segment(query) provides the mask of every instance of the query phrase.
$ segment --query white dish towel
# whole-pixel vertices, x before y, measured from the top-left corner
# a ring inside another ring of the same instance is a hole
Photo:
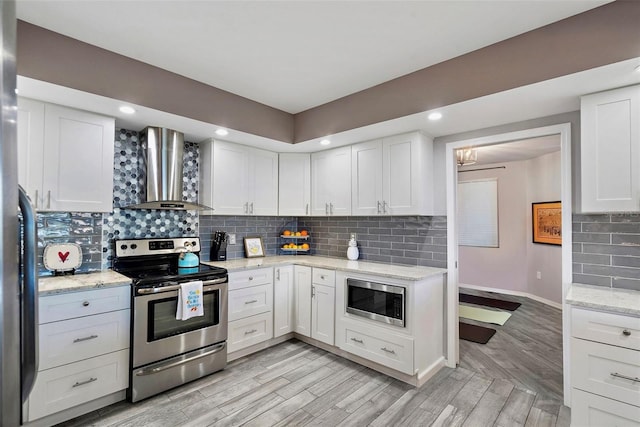
[[[176,320],[187,320],[193,317],[202,316],[204,315],[203,299],[203,282],[201,281],[195,281],[182,283],[178,292],[178,301],[176,315]]]

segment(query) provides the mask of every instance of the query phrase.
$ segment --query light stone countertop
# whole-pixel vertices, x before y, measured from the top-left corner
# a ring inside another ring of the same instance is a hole
[[[62,276],[47,276],[38,278],[39,296],[53,295],[63,293],[83,291],[108,287],[125,286],[131,284],[131,279],[123,275],[111,270],[103,270],[103,271]]]
[[[355,273],[369,274],[396,279],[418,281],[434,275],[441,275],[447,272],[447,269],[429,267],[389,264],[360,261],[350,261],[345,259],[317,256],[272,256],[256,258],[242,258],[225,261],[202,261],[203,264],[225,268],[231,272],[262,267],[270,267],[295,264],[304,266],[324,268]]]
[[[597,286],[580,284],[573,283],[567,293],[566,302],[577,307],[583,307],[624,314],[640,316],[640,292],[638,291]]]

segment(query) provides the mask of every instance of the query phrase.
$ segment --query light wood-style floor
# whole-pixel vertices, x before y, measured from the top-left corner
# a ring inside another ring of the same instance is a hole
[[[64,423],[59,426],[127,426],[192,427],[241,425],[252,426],[487,426],[569,426],[570,410],[562,405],[562,388],[561,311],[528,299],[478,292],[472,293],[516,301],[523,303],[504,326],[491,325],[498,331],[486,346],[465,341],[460,342],[461,360],[458,369],[443,369],[422,387],[418,389],[299,341],[293,340],[233,362],[223,371],[135,404],[121,402]]]

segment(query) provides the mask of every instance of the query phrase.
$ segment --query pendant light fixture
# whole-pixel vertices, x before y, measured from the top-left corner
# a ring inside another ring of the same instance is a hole
[[[458,166],[462,166],[475,164],[477,161],[477,150],[474,148],[464,148],[456,150],[456,160]]]

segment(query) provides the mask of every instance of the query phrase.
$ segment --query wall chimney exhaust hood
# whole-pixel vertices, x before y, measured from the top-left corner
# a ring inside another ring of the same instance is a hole
[[[183,133],[174,130],[158,127],[148,127],[140,132],[140,138],[142,153],[142,159],[146,173],[146,191],[143,197],[145,201],[139,204],[126,207],[130,209],[195,210],[214,210],[210,207],[193,202],[183,201],[183,171],[184,137]]]

